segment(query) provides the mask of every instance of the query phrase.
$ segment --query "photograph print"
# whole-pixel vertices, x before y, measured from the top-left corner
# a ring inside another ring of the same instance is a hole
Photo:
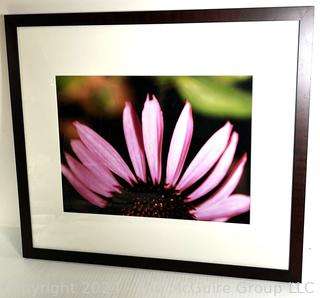
[[[250,167],[251,145],[252,83],[252,76],[231,76],[56,76],[57,96],[64,212],[69,212],[189,220],[239,223],[250,224]]]

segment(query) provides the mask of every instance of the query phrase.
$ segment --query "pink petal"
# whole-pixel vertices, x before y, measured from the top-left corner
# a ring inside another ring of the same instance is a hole
[[[85,186],[89,189],[99,194],[107,197],[111,197],[112,195],[112,189],[107,186],[100,177],[96,175],[89,170],[79,162],[71,156],[69,154],[65,153],[65,157],[68,165],[70,169],[76,178]]]
[[[229,220],[231,218],[229,217],[223,217],[219,218],[215,218],[214,221],[217,222],[225,222]]]
[[[193,126],[192,109],[190,103],[187,101],[184,107],[176,124],[172,137],[169,150],[167,163],[166,176],[166,185],[169,187],[173,187],[177,182],[180,176],[190,145],[192,137],[193,130]]]
[[[217,204],[222,200],[230,196],[237,186],[241,178],[247,159],[247,154],[244,154],[243,156],[235,167],[233,171],[226,181],[219,190],[210,197],[204,202],[200,205],[201,209],[206,209]]]
[[[189,195],[186,201],[190,202],[195,200],[205,195],[215,188],[223,179],[227,173],[232,163],[233,159],[236,149],[238,141],[238,134],[235,132],[233,132],[228,146],[225,150],[217,164],[213,170],[203,183],[193,192]]]
[[[146,172],[146,165],[144,149],[142,134],[142,130],[140,122],[136,113],[132,106],[131,102],[126,102],[125,107],[123,111],[123,126],[125,138],[130,158],[136,174],[143,182],[147,183]]]
[[[151,176],[154,185],[159,184],[161,180],[162,168],[162,153],[163,131],[163,117],[161,109],[158,101],[154,95],[152,96],[152,100],[150,100],[148,95],[146,99],[142,113],[142,122],[143,138],[144,146]]]
[[[206,209],[200,208],[196,209],[193,214],[197,220],[217,221],[221,221],[221,219],[227,219],[241,214],[246,212],[250,210],[250,197],[245,195],[239,194],[235,194]]]
[[[89,151],[85,146],[80,140],[71,140],[71,146],[74,152],[83,165],[96,175],[100,177],[103,181],[112,191],[116,191],[120,186],[119,182],[115,178],[109,170],[105,164],[104,160],[100,159],[97,155]]]
[[[98,156],[105,162],[109,169],[109,170],[113,172],[125,180],[132,185],[132,182],[137,182],[129,167],[128,166],[117,151],[113,148],[111,144],[110,144],[94,131],[87,126],[82,124],[75,120],[74,124],[80,137],[82,141],[90,151]]]
[[[82,197],[94,205],[98,206],[98,207],[102,208],[106,207],[107,203],[108,202],[104,200],[92,192],[79,181],[66,166],[62,165],[61,166],[62,172],[63,174],[69,182]]]
[[[188,188],[206,174],[213,166],[219,158],[227,146],[231,131],[232,131],[232,125],[228,121],[224,126],[212,135],[210,139],[206,142],[192,161],[182,177],[176,188],[177,190],[182,191]]]

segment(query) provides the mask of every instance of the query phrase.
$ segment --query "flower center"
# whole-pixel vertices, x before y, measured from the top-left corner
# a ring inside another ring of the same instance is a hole
[[[147,184],[136,185],[132,187],[123,188],[120,194],[115,194],[110,202],[109,201],[108,208],[112,214],[132,216],[155,217],[164,218],[189,219],[193,219],[193,216],[188,212],[193,208],[190,204],[185,202],[181,196],[173,190],[168,190],[164,188],[164,186],[155,186]]]

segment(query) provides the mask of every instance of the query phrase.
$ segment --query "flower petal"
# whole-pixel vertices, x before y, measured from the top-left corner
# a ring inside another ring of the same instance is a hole
[[[142,130],[140,122],[136,113],[132,106],[131,102],[126,102],[125,107],[123,111],[123,126],[125,138],[130,158],[136,174],[143,182],[147,183],[146,172],[146,165],[144,149],[142,134]]]
[[[94,205],[99,207],[102,208],[106,207],[107,203],[107,201],[106,201],[97,195],[92,192],[80,182],[66,166],[62,165],[61,164],[61,169],[63,174],[69,182],[82,197]]]
[[[217,222],[225,222],[229,220],[231,218],[229,217],[223,217],[219,218],[215,218],[214,221]]]
[[[194,158],[186,170],[181,179],[176,187],[177,190],[182,191],[188,188],[206,174],[213,166],[219,158],[227,146],[231,131],[233,126],[228,121],[224,126],[212,135],[210,139],[206,142]]]
[[[190,145],[192,137],[193,130],[193,126],[192,109],[190,103],[187,101],[184,107],[176,124],[172,137],[169,150],[167,163],[166,176],[166,185],[169,187],[173,187],[177,182],[180,176]]]
[[[120,186],[119,182],[115,178],[109,170],[104,161],[96,155],[88,150],[82,142],[82,141],[78,140],[71,140],[71,147],[74,152],[83,165],[102,179],[105,184],[113,190],[111,191],[116,191]]]
[[[137,182],[129,167],[128,166],[117,151],[104,139],[89,127],[76,121],[75,120],[74,124],[80,137],[82,141],[90,151],[98,156],[103,159],[107,166],[108,166],[109,170],[116,174],[125,180],[132,185],[132,182]]]
[[[220,189],[200,205],[201,209],[206,209],[217,204],[222,200],[226,199],[230,196],[237,186],[241,178],[247,159],[247,154],[244,154],[243,156],[235,167],[233,171],[226,181],[220,188]]]
[[[70,169],[76,178],[85,186],[89,189],[99,194],[107,197],[111,197],[112,195],[112,189],[107,186],[100,177],[96,175],[89,170],[79,162],[70,155],[66,153],[65,152],[65,157],[68,165]]]
[[[222,201],[219,203],[212,206],[206,209],[200,208],[197,209],[193,212],[193,216],[198,220],[216,221],[220,221],[239,215],[246,212],[250,210],[250,197],[245,195],[239,194],[235,194]]]
[[[233,132],[228,146],[225,150],[217,164],[210,174],[202,184],[193,192],[189,195],[186,201],[190,202],[195,200],[205,195],[215,188],[223,179],[227,173],[232,163],[238,142],[238,134],[235,132]]]
[[[144,146],[151,176],[154,185],[158,185],[161,181],[162,169],[162,153],[163,131],[163,117],[161,109],[158,101],[154,95],[152,96],[152,100],[150,100],[148,95],[146,99],[142,113],[142,122],[143,138]]]

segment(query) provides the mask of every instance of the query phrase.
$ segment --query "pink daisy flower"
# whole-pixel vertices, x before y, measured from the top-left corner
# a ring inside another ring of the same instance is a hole
[[[155,96],[147,96],[142,113],[142,125],[134,108],[130,102],[126,102],[123,112],[123,131],[132,166],[132,169],[108,141],[104,139],[89,127],[76,121],[74,125],[79,135],[80,139],[71,140],[71,146],[76,158],[65,152],[66,165],[62,164],[62,172],[64,176],[78,193],[90,203],[101,208],[106,208],[112,214],[153,217],[188,219],[211,221],[226,221],[233,217],[248,211],[250,207],[250,196],[243,194],[235,194],[234,192],[242,176],[247,159],[246,152],[242,157],[231,169],[239,138],[237,132],[233,131],[232,123],[228,122],[211,136],[198,152],[189,165],[185,167],[185,162],[192,139],[193,127],[192,107],[187,101],[174,128],[168,152],[166,170],[164,174],[162,170],[162,148],[164,128],[164,122],[161,107]]]

